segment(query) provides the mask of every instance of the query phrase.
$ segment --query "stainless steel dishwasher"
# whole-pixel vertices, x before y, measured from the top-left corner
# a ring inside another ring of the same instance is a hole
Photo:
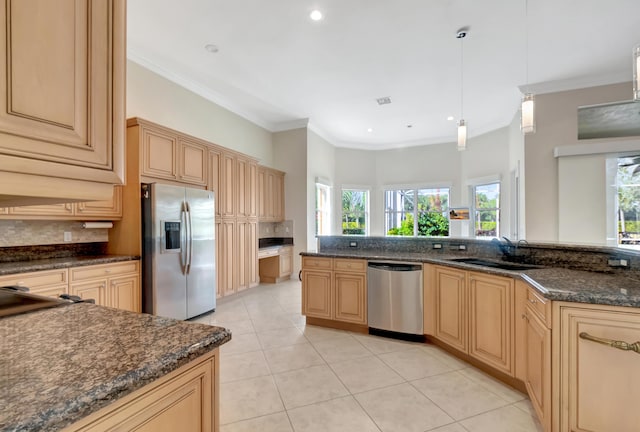
[[[368,325],[372,334],[379,330],[423,337],[423,299],[422,268],[421,264],[398,262],[369,262],[367,274],[368,306]]]

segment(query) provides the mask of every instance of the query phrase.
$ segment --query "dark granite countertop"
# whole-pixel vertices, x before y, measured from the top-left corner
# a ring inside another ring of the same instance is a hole
[[[64,268],[102,264],[125,261],[136,260],[140,259],[140,256],[120,255],[92,255],[88,256],[79,256],[59,258],[41,259],[24,261],[6,262],[0,263],[0,275],[6,275]]]
[[[509,270],[479,266],[452,261],[450,260],[461,256],[452,254],[432,255],[421,253],[394,253],[358,251],[333,251],[329,252],[302,252],[300,255],[339,258],[356,258],[372,260],[390,260],[429,263],[449,266],[472,271],[480,271],[492,274],[521,278],[540,291],[542,295],[550,300],[632,307],[640,308],[640,280],[630,277],[618,275],[561,268],[548,267],[524,270]]]
[[[79,303],[0,319],[0,431],[57,431],[100,409],[117,399],[128,394],[161,377],[230,340],[232,334],[223,328],[130,312],[83,303]]]

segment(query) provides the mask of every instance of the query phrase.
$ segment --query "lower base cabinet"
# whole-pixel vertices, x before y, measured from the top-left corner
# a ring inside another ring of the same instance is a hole
[[[559,322],[558,333],[554,324],[553,348],[554,352],[554,363],[558,368],[554,377],[559,399],[553,401],[554,418],[558,419],[557,429],[561,432],[637,432],[640,428],[637,412],[640,398],[640,353],[616,348],[609,343],[622,347],[631,348],[631,344],[640,342],[640,312],[635,308],[614,307],[569,303],[554,303],[554,322]]]
[[[215,432],[219,431],[219,418],[218,414],[219,396],[218,380],[219,374],[219,361],[218,348],[199,358],[164,377],[128,395],[82,420],[64,429],[63,432],[96,432],[115,431],[168,432],[172,431]]]
[[[70,268],[70,276],[69,293],[85,299],[94,299],[97,304],[141,313],[141,292],[139,278],[139,261],[127,261],[116,263]]]

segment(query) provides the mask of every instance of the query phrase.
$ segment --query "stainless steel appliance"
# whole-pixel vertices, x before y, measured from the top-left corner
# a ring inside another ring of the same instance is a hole
[[[190,188],[154,183],[142,185],[143,239],[143,312],[184,320],[215,310],[216,304],[215,230],[214,192]]]
[[[414,263],[390,262],[369,262],[367,271],[368,323],[370,329],[413,335],[424,337],[423,326],[423,298],[422,265]]]

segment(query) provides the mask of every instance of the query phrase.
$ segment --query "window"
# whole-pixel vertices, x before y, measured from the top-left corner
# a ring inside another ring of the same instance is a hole
[[[423,189],[401,189],[385,191],[385,227],[387,235],[412,236],[449,236],[448,206],[449,202],[449,188],[425,188]],[[413,222],[417,220],[417,224]]]
[[[331,211],[330,204],[330,187],[324,184],[316,183],[316,210],[315,214],[316,224],[316,236],[321,235],[330,235],[330,225],[331,227],[330,218]]]
[[[369,190],[347,189],[342,189],[342,235],[367,235],[369,224]]]
[[[500,217],[500,182],[474,186],[473,188],[474,204],[475,212],[475,237],[500,237],[499,225]]]
[[[618,158],[618,165],[616,182],[617,188],[617,218],[618,244],[630,247],[640,245],[640,156]]]

